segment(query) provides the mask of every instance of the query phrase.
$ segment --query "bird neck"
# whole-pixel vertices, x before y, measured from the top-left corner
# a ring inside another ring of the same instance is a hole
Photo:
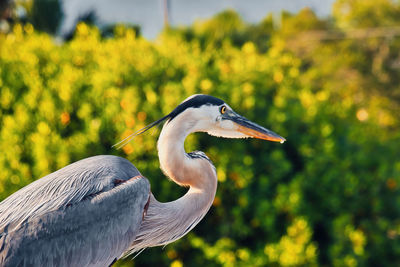
[[[163,171],[171,180],[182,186],[190,186],[188,192],[183,196],[175,201],[164,203],[159,202],[151,195],[147,212],[135,240],[127,255],[139,251],[144,248],[168,244],[178,239],[186,234],[197,225],[207,212],[213,203],[217,187],[217,178],[214,166],[205,157],[192,157],[184,151],[184,140],[193,128],[184,121],[186,120],[179,121],[179,116],[172,121],[166,124],[163,128],[158,141],[158,149],[160,164]]]
[[[158,141],[158,151],[160,163],[160,167],[167,176],[176,183],[181,186],[190,186],[188,192],[182,197],[174,201],[167,203],[163,203],[169,207],[167,208],[178,209],[178,213],[188,221],[194,221],[198,220],[193,226],[193,228],[207,212],[212,204],[216,193],[217,185],[217,177],[215,169],[210,160],[201,152],[197,152],[196,157],[186,153],[184,147],[184,142],[186,138],[190,133],[194,132],[196,121],[191,121],[183,116],[179,116],[168,122],[164,126]]]
[[[214,167],[211,162],[202,152],[197,152],[195,157],[185,151],[184,146],[184,142],[187,136],[192,132],[194,122],[187,121],[183,118],[178,117],[164,125],[158,141],[158,150],[160,166],[164,173],[172,180],[180,186],[190,186],[191,189],[196,189],[202,191],[213,192],[215,193],[217,185],[217,178]]]

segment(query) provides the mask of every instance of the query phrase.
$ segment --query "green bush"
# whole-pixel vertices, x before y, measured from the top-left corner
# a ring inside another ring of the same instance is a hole
[[[205,24],[192,30],[166,30],[155,43],[137,37],[134,31],[120,26],[115,29],[114,38],[102,39],[97,29],[81,24],[71,42],[56,45],[47,34],[35,32],[31,25],[16,25],[12,33],[0,36],[0,200],[23,186],[74,161],[97,154],[113,154],[128,158],[151,181],[153,194],[161,201],[169,201],[179,197],[186,191],[167,180],[160,171],[156,151],[157,129],[139,136],[121,150],[112,149],[111,145],[138,129],[168,113],[182,100],[194,93],[204,93],[222,98],[238,112],[286,137],[288,141],[283,145],[255,140],[238,140],[220,139],[202,134],[190,135],[185,145],[187,150],[203,149],[217,167],[219,187],[213,206],[203,221],[186,237],[162,249],[154,248],[146,250],[133,261],[128,259],[118,262],[119,266],[145,265],[198,266],[202,264],[209,266],[391,266],[400,264],[400,181],[399,142],[398,103],[392,96],[398,87],[399,70],[376,66],[377,59],[390,60],[371,47],[387,46],[391,55],[399,45],[397,40],[346,40],[332,41],[309,40],[308,46],[292,40],[295,35],[288,30],[295,24],[297,31],[329,28],[332,21],[320,21],[309,11],[303,11],[298,15],[285,14],[280,31],[268,19],[259,25],[247,25],[230,12]],[[232,15],[237,26],[224,28],[229,22]],[[207,34],[216,27],[220,27],[218,35]],[[268,36],[262,44],[263,36]]]

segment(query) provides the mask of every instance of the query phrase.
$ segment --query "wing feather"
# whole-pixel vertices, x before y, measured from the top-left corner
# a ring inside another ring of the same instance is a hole
[[[141,223],[145,204],[149,198],[150,184],[129,161],[118,157],[110,156],[97,156],[74,163],[27,186],[0,203],[0,266],[96,266],[109,265],[115,258],[119,258],[133,241]],[[115,185],[115,179],[120,182]]]

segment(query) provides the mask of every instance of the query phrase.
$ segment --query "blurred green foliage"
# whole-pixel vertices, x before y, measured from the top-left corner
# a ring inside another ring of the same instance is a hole
[[[179,198],[185,191],[164,178],[159,168],[156,145],[159,129],[137,137],[119,152],[110,146],[138,129],[168,113],[185,98],[194,93],[204,93],[222,98],[238,112],[286,137],[288,141],[283,145],[255,140],[237,140],[219,139],[202,134],[190,135],[186,143],[187,150],[203,149],[216,165],[220,186],[212,208],[204,220],[185,238],[165,247],[147,249],[133,261],[128,259],[117,262],[117,266],[149,265],[156,266],[282,266],[400,266],[400,140],[399,113],[400,95],[400,41],[396,35],[389,36],[395,25],[400,26],[399,3],[387,0],[369,1],[340,0],[334,5],[332,19],[322,20],[306,9],[295,15],[283,13],[278,26],[270,16],[257,25],[247,25],[232,11],[225,12],[208,21],[183,29],[167,29],[154,43],[137,37],[134,30],[119,26],[114,29],[114,37],[103,39],[97,29],[83,24],[78,25],[75,36],[69,43],[57,44],[48,35],[36,32],[30,24],[15,26],[12,33],[0,36],[0,200],[34,180],[77,160],[97,154],[116,154],[130,159],[151,182],[153,194],[162,202]],[[384,37],[368,36],[356,39],[345,32],[352,27],[378,27]]]
[[[61,4],[59,0],[36,0],[31,3],[32,6],[29,13],[31,22],[37,28],[49,33],[54,34],[56,33],[60,23],[62,16],[63,16],[61,8]]]

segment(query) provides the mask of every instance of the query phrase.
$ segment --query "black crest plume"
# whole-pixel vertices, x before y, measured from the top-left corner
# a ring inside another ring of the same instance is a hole
[[[224,101],[218,98],[212,96],[199,94],[194,96],[178,105],[172,112],[165,116],[155,121],[141,129],[135,132],[112,146],[118,149],[124,146],[131,141],[134,137],[139,135],[147,131],[153,127],[168,119],[168,122],[173,120],[177,116],[189,108],[198,108],[204,105],[214,105],[218,106],[224,104]]]

